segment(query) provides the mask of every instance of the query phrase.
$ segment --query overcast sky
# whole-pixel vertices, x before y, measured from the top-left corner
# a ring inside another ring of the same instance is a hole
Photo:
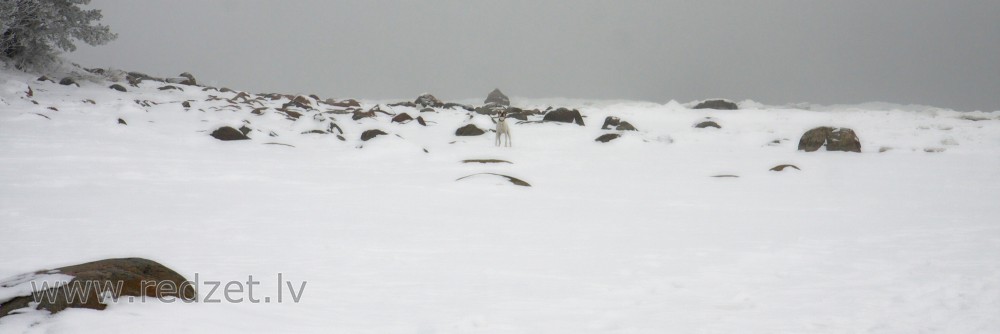
[[[877,101],[933,105],[961,110],[1000,110],[1000,1],[841,0],[835,1],[550,1],[456,0],[404,1],[94,0],[89,6],[103,10],[104,20],[120,38],[96,49],[84,46],[67,57],[87,67],[112,67],[170,77],[189,70],[203,83],[256,92],[314,93],[323,97],[398,98],[412,99],[425,91],[445,100],[483,97],[496,86],[513,97],[556,97],[685,102],[705,98],[751,99],[770,104],[809,102],[826,104]]]

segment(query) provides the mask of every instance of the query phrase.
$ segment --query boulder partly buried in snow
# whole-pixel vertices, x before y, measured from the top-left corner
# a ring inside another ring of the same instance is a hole
[[[414,120],[411,116],[406,113],[400,113],[392,118],[390,122],[399,123],[404,123]]]
[[[600,136],[595,139],[595,141],[606,143],[611,141],[620,137],[622,135],[615,133],[608,133]]]
[[[419,96],[414,102],[414,104],[424,107],[430,107],[439,108],[445,106],[439,99],[428,93],[426,93]]]
[[[118,258],[91,262],[16,276],[0,282],[0,301],[0,317],[8,315],[13,311],[33,306],[37,310],[45,310],[53,314],[68,308],[85,308],[99,310],[105,309],[108,299],[115,300],[123,296],[163,298],[172,297],[190,301],[196,298],[195,285],[173,270],[151,260],[140,258]],[[70,294],[68,289],[76,289],[82,294]],[[40,302],[35,303],[35,297],[39,297]],[[44,286],[49,288],[43,291],[39,291]],[[85,290],[87,286],[94,287]],[[36,287],[31,286],[34,281]]]
[[[809,152],[814,152],[825,146],[827,151],[861,152],[861,145],[859,139],[853,130],[848,128],[818,127],[805,132],[800,139],[798,146],[798,150]]]
[[[388,135],[388,133],[378,129],[370,129],[372,130],[367,130],[362,133],[360,137],[361,141],[367,141],[372,139],[380,135]]]
[[[499,174],[493,173],[478,173],[469,175],[456,179],[456,181],[460,181],[464,179],[474,178],[497,177],[504,179],[515,185],[527,187],[531,187],[530,184],[520,179],[506,175]]]
[[[703,121],[694,126],[696,127],[694,128],[706,128],[713,127],[721,130],[721,126],[717,123],[713,121]]]
[[[455,133],[456,136],[477,136],[481,135],[485,133],[485,131],[477,127],[473,124],[468,124],[464,126],[457,129]]]
[[[217,129],[210,134],[213,137],[219,140],[225,141],[240,140],[246,140],[251,138],[246,136],[243,132],[232,127],[226,126]]]
[[[794,165],[790,164],[782,164],[773,167],[768,170],[772,171],[776,171],[779,172],[783,171],[787,168],[791,168],[797,170],[801,170],[800,168]]]
[[[582,116],[578,110],[575,109],[560,108],[553,110],[546,113],[543,118],[543,121],[552,122],[575,123],[581,126],[585,126]]]
[[[738,108],[737,104],[733,102],[719,99],[720,100],[707,100],[700,103],[696,105],[693,109],[706,109],[729,110],[737,110]]]

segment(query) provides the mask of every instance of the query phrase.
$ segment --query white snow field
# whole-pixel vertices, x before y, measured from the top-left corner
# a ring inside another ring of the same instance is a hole
[[[184,91],[156,89],[163,83],[148,81],[124,94],[107,88],[112,82],[82,79],[80,87],[35,81],[36,76],[5,69],[0,75],[0,278],[107,258],[141,257],[160,262],[199,284],[200,299],[210,292],[204,281],[261,281],[251,297],[272,302],[224,301],[217,303],[150,300],[112,303],[106,310],[70,309],[52,315],[35,310],[0,318],[0,333],[659,333],[1000,333],[1000,112],[962,112],[928,107],[875,104],[794,109],[741,101],[742,111],[695,110],[678,103],[511,99],[521,107],[576,106],[585,116],[586,126],[560,123],[512,123],[513,148],[494,148],[492,134],[457,138],[453,132],[468,121],[469,111],[446,109],[421,113],[414,108],[381,106],[385,111],[424,117],[429,125],[391,123],[387,114],[355,121],[348,115],[306,111],[294,122],[273,110],[289,100],[267,101],[262,116],[250,113],[257,105],[205,99],[237,95],[179,85]],[[796,151],[799,136],[815,126],[850,127],[860,136],[863,153]],[[595,142],[607,115],[617,115],[639,129],[607,144]],[[221,125],[239,126],[248,120],[251,140],[223,142],[208,135]],[[278,273],[302,295],[296,304],[285,287],[282,303],[276,303]],[[327,126],[331,119],[343,129],[346,142],[330,134],[300,134]],[[486,172],[515,176],[531,184],[525,188],[491,176],[456,178]],[[377,128],[390,134],[362,143],[360,132]],[[713,117],[723,129],[693,129],[704,117]],[[505,159],[513,164],[461,163],[474,158]],[[492,129],[490,117],[477,114],[471,122]],[[789,162],[802,170],[768,171]],[[157,102],[145,108],[134,101]]]

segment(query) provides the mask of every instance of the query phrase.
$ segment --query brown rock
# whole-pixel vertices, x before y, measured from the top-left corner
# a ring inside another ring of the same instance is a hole
[[[729,110],[737,110],[738,106],[734,103],[729,101],[723,100],[708,100],[700,103],[696,105],[693,109],[706,109]]]
[[[622,135],[615,133],[608,133],[602,135],[595,139],[595,141],[605,143],[618,138]]]
[[[485,131],[477,127],[473,124],[468,124],[456,130],[455,135],[458,136],[477,136],[481,135],[485,133]]]
[[[778,171],[778,172],[782,171],[786,168],[793,168],[797,170],[801,170],[801,169],[794,165],[790,164],[781,164],[783,165],[778,165],[771,168],[770,171]]]
[[[716,128],[721,129],[720,125],[713,121],[704,121],[695,125],[695,128],[705,128],[712,127]]]
[[[52,273],[64,274],[74,277],[65,285],[55,288],[56,292],[51,299],[40,295],[19,296],[7,301],[0,301],[0,317],[6,316],[15,310],[30,306],[34,301],[34,297],[39,297],[40,301],[34,309],[55,313],[70,308],[84,308],[102,310],[106,308],[101,295],[108,292],[102,289],[86,289],[87,294],[80,295],[76,298],[70,298],[66,290],[78,285],[81,290],[89,283],[101,287],[114,286],[109,297],[115,299],[126,296],[162,298],[175,297],[184,300],[196,300],[195,285],[176,272],[156,262],[140,258],[119,258],[92,262],[49,270],[38,271],[33,275],[42,275]],[[122,289],[114,293],[118,285]],[[26,276],[18,276],[22,279]],[[0,286],[6,286],[3,282]]]
[[[406,113],[400,113],[392,118],[391,122],[400,123],[404,123],[414,120],[411,116]]]
[[[861,152],[861,147],[859,139],[853,130],[848,128],[818,127],[808,131],[802,135],[799,142],[798,149],[808,152],[813,152],[826,145],[827,151]]]
[[[582,116],[578,110],[575,109],[559,108],[554,110],[547,112],[543,118],[543,121],[571,123],[575,123],[581,126],[585,126]]]
[[[389,135],[385,132],[377,129],[373,129],[371,130],[367,130],[362,133],[360,137],[362,141],[367,141],[376,137],[376,136],[383,135]]]

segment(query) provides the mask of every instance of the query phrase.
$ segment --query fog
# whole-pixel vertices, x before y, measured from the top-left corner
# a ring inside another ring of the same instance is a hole
[[[482,98],[496,86],[514,97],[555,97],[685,102],[705,98],[751,99],[770,104],[809,102],[826,104],[877,101],[938,106],[964,110],[1000,111],[1000,2],[996,1],[644,1],[248,1],[151,1],[95,0],[88,7],[98,8],[119,39],[101,47],[82,47],[66,57],[86,67],[112,67],[170,77],[189,70],[203,83],[251,91],[317,94],[325,98],[411,99],[427,91],[445,100]]]

